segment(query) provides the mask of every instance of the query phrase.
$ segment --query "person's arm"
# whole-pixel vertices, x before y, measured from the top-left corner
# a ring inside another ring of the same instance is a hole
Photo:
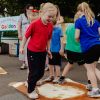
[[[22,25],[20,20],[18,23],[18,39],[21,40],[22,40],[22,26],[20,25]]]
[[[98,29],[99,34],[100,36],[100,26]]]
[[[18,39],[21,40],[22,40],[22,15],[19,16],[18,24],[17,29],[18,27]]]
[[[53,29],[53,25],[51,25],[51,29],[48,40],[47,45],[47,53],[49,58],[52,59],[52,52],[51,54],[50,47],[51,41]]]
[[[78,43],[80,40],[80,30],[81,28],[80,19],[77,19],[75,22],[75,39]]]
[[[49,58],[52,59],[52,55],[50,50],[50,46],[51,40],[50,38],[47,43],[47,53]]]
[[[64,20],[62,16],[61,15],[57,21],[57,24],[60,24],[64,22]]]
[[[98,27],[98,32],[100,37],[100,22],[97,20],[95,20],[95,24],[96,23]]]
[[[61,47],[59,52],[61,56],[64,56],[64,48],[65,46],[63,42],[63,37],[60,38],[61,43]]]
[[[78,43],[79,41],[80,35],[80,31],[81,30],[77,29],[75,31],[75,39]]]
[[[24,52],[24,48],[27,41],[30,36],[34,34],[34,30],[33,32],[34,28],[34,23],[32,24],[30,24],[27,30],[26,31],[26,32],[22,40],[22,43],[20,47],[20,53],[23,53]]]
[[[64,44],[64,48],[67,43],[66,39],[67,41],[67,37],[65,33],[63,36],[62,43]]]
[[[22,53],[24,53],[24,48],[27,41],[27,38],[24,36],[22,40],[22,43],[20,47],[20,51],[19,49],[20,53],[24,54]]]
[[[60,39],[61,47],[59,52],[61,56],[64,56],[64,47],[63,38],[64,40],[63,35],[64,37],[63,32],[61,27],[59,32],[60,36]]]

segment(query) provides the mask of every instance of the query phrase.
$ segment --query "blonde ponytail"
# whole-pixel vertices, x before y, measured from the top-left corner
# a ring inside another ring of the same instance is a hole
[[[77,9],[79,12],[79,10],[83,12],[86,18],[88,25],[90,26],[94,24],[94,20],[95,16],[89,5],[85,2],[82,2],[82,3],[78,5]]]

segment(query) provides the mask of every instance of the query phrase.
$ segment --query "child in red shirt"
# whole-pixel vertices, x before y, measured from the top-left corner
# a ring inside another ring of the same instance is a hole
[[[36,85],[37,81],[41,79],[44,74],[45,65],[46,53],[46,49],[49,51],[47,51],[50,57],[52,57],[52,56],[49,50],[50,45],[50,41],[52,34],[53,26],[51,22],[54,16],[55,17],[57,13],[57,8],[51,3],[47,3],[42,7],[41,12],[40,18],[32,22],[28,28],[24,37],[22,41],[22,44],[20,48],[20,52],[23,53],[24,51],[24,47],[26,42],[29,37],[30,39],[30,40],[28,44],[27,51],[27,55],[29,68],[28,81],[28,94],[27,94],[29,98],[34,99],[38,98],[38,95],[35,90]]]

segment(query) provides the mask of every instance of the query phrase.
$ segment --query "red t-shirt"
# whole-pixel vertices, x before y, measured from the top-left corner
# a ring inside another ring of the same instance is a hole
[[[27,38],[31,37],[30,38],[28,45],[28,49],[34,52],[42,52],[46,51],[46,48],[48,40],[51,39],[53,27],[52,23],[48,23],[47,25],[44,25],[41,20],[41,18],[40,18],[36,20],[31,23],[28,28],[26,32],[25,37]]]

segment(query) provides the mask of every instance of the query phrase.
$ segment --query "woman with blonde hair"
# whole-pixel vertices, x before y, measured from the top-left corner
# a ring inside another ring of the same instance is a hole
[[[90,4],[85,3],[87,2],[82,2],[82,3],[78,5],[77,10],[77,11],[81,11],[81,15],[80,18],[77,19],[75,23],[76,32],[75,33],[75,38],[78,43],[80,41],[82,51],[84,56],[85,65],[86,71],[87,69],[87,74],[88,78],[91,82],[92,86],[92,90],[88,92],[88,95],[91,97],[100,97],[100,89],[98,87],[97,82],[97,78],[100,79],[100,72],[96,67],[96,63],[98,60],[100,56],[100,24],[95,18],[95,16],[89,5]]]

